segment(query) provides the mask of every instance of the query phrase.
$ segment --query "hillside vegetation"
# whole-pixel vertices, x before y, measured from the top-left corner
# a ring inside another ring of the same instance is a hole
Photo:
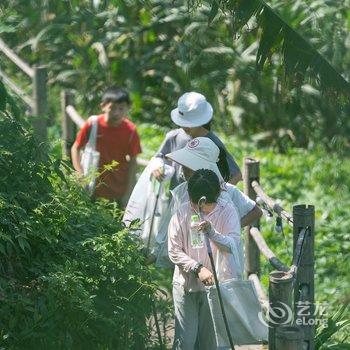
[[[51,120],[60,115],[59,95],[62,88],[75,90],[78,109],[86,117],[94,113],[106,85],[117,84],[127,86],[131,92],[134,116],[140,121],[170,126],[169,113],[182,93],[193,90],[203,93],[212,104],[216,115],[215,127],[230,135],[239,134],[245,137],[260,133],[264,145],[273,143],[283,150],[290,145],[313,148],[318,142],[324,143],[329,149],[349,149],[350,125],[347,120],[350,109],[348,97],[350,86],[344,87],[345,98],[339,100],[330,98],[335,91],[324,92],[315,71],[306,68],[310,62],[309,51],[299,37],[284,34],[283,44],[278,29],[279,23],[267,19],[267,28],[263,33],[264,19],[251,19],[245,26],[243,17],[249,16],[250,4],[254,6],[261,1],[237,2],[243,8],[235,11],[233,2],[221,1],[175,0],[89,1],[3,0],[0,5],[0,36],[29,64],[47,65],[49,75]],[[349,80],[350,65],[349,32],[350,0],[325,2],[314,0],[289,2],[278,0],[272,0],[267,3],[291,28],[299,33],[330,62],[334,70],[325,72],[326,80],[323,87],[332,85],[336,70]],[[28,82],[12,63],[5,59],[1,68],[17,81],[19,86],[29,93]],[[268,62],[260,72],[256,69],[256,57]],[[311,62],[317,69],[321,66],[316,57]],[[259,42],[263,39],[264,44],[259,50]],[[297,72],[292,78],[286,73]],[[215,4],[220,8],[212,13]]]
[[[148,330],[144,321],[150,312],[150,303],[154,289],[150,272],[143,265],[138,243],[131,240],[128,230],[121,224],[121,213],[114,205],[103,202],[93,203],[84,191],[69,174],[67,166],[58,159],[50,158],[18,119],[3,111],[0,115],[0,274],[0,348],[10,349],[134,349],[137,343],[147,338]]]

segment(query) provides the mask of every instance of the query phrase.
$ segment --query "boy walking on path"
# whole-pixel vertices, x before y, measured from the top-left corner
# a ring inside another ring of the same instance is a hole
[[[100,156],[98,170],[100,174],[96,181],[96,186],[93,196],[107,199],[112,201],[116,201],[124,208],[135,183],[136,169],[136,158],[137,154],[141,153],[140,139],[135,126],[126,116],[130,106],[130,100],[128,92],[118,87],[110,87],[104,93],[102,99],[101,108],[104,113],[98,116],[97,121],[96,151],[100,152]],[[80,174],[83,174],[80,152],[87,144],[92,127],[92,123],[89,119],[82,127],[77,136],[71,151],[73,166]],[[112,169],[104,170],[104,166],[116,161],[118,165]]]

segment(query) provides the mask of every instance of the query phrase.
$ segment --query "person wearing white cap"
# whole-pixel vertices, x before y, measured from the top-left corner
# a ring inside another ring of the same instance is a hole
[[[221,188],[219,178],[213,170],[201,169],[195,172],[188,182],[188,201],[183,203],[171,218],[169,225],[168,251],[170,259],[175,265],[173,277],[173,295],[175,322],[175,330],[173,350],[192,350],[196,349],[207,350],[217,349],[214,329],[205,287],[209,286],[214,284],[213,268],[210,262],[205,242],[204,231],[208,234],[218,280],[222,282],[242,275],[244,262],[241,242],[239,217],[233,203],[229,200],[225,200],[220,197]],[[206,199],[199,209],[198,203],[204,195]],[[198,216],[200,210],[202,215]]]
[[[261,210],[254,201],[244,194],[235,186],[225,182],[224,178],[226,177],[228,169],[227,162],[225,167],[225,160],[224,156],[218,163],[220,156],[220,150],[211,139],[204,137],[197,137],[187,143],[186,147],[168,154],[165,156],[170,160],[182,166],[186,181],[190,178],[194,171],[201,169],[208,169],[213,171],[219,178],[221,185],[221,192],[220,197],[226,200],[230,200],[236,208],[240,219],[241,227],[247,226],[259,218],[262,214]],[[157,258],[156,264],[160,267],[164,267],[168,266],[167,246],[167,232],[171,214],[165,216],[160,224],[158,234],[156,238],[157,243],[153,253]],[[172,199],[168,209],[169,213],[174,213],[181,205],[189,200],[187,189],[187,182],[183,182],[171,191]]]
[[[230,155],[221,141],[211,130],[211,121],[213,117],[213,109],[211,105],[202,94],[195,92],[187,92],[180,97],[176,108],[171,111],[171,120],[181,128],[173,130],[168,133],[159,150],[159,154],[164,155],[183,148],[191,138],[200,137],[206,137],[212,140],[225,153],[229,168],[230,173],[227,181],[233,184],[235,184],[243,178],[239,167],[231,155]],[[174,188],[181,182],[180,171],[180,166],[173,162],[175,169],[175,173],[170,188]],[[153,175],[159,180],[163,180],[160,166],[153,171]]]
[[[221,196],[229,197],[236,207],[238,211],[241,221],[241,226],[243,227],[251,223],[261,216],[262,212],[255,202],[244,194],[235,186],[225,182],[225,171],[227,174],[227,167],[224,166],[225,162],[225,158],[220,160],[220,151],[213,141],[205,137],[198,137],[188,142],[186,146],[180,150],[175,151],[166,155],[167,158],[181,165],[184,169],[184,174],[187,181],[194,171],[201,169],[208,169],[214,171],[220,179],[222,188]],[[183,202],[189,199],[179,194],[187,193],[187,183],[185,182],[175,188],[172,192],[173,197],[175,201]]]

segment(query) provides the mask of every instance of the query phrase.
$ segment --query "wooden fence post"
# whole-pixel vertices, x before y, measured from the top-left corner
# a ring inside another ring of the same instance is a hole
[[[295,325],[300,326],[303,332],[303,349],[308,350],[314,350],[315,346],[315,322],[314,285],[314,236],[315,208],[311,205],[297,205],[293,207],[293,250],[295,250],[300,231],[303,229],[307,229],[301,257],[298,266],[294,292],[294,301]]]
[[[291,326],[281,326],[276,328],[276,349],[287,350],[302,350],[302,344],[303,334],[300,328],[301,327]]]
[[[273,271],[269,275],[269,314],[268,318],[269,322],[269,329],[268,342],[269,350],[283,350],[286,348],[280,348],[276,346],[276,329],[278,326],[291,324],[293,321],[292,296],[292,287],[293,277],[289,272]]]
[[[33,69],[34,74],[32,79],[33,87],[33,116],[35,117],[33,121],[33,125],[34,131],[40,142],[45,142],[47,139],[47,114],[48,110],[47,97],[47,72],[45,67],[34,66]]]
[[[61,93],[61,104],[62,116],[61,120],[62,134],[62,154],[67,157],[71,157],[70,151],[75,139],[76,133],[76,128],[75,124],[69,116],[65,108],[69,105],[74,106],[75,98],[73,91],[62,90]]]
[[[251,274],[255,274],[259,276],[260,272],[260,252],[254,240],[250,234],[250,227],[247,227],[245,233],[245,244],[246,264],[245,268],[247,276]],[[248,157],[244,159],[244,191],[246,195],[250,198],[254,200],[256,199],[256,194],[251,184],[255,180],[259,183],[259,163],[260,162]],[[259,227],[259,219],[257,222],[253,223],[253,227]]]

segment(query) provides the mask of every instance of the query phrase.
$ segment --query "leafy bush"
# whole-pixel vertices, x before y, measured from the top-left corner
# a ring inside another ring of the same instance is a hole
[[[93,203],[73,179],[65,175],[67,167],[58,160],[50,159],[36,142],[31,133],[26,130],[17,119],[4,112],[0,112],[0,180],[2,185],[0,191],[0,344],[1,348],[18,349],[124,349],[135,348],[137,343],[148,334],[144,319],[150,314],[150,302],[154,291],[149,270],[142,265],[142,258],[138,251],[138,243],[132,240],[120,220],[120,212],[116,206],[103,201]]]
[[[337,311],[331,316],[327,320],[327,327],[318,327],[317,329],[315,341],[315,350],[350,350],[350,343],[345,343],[346,340],[348,340],[348,335],[342,337],[341,342],[342,343],[334,342],[334,338],[337,333],[344,329],[349,327],[350,323],[350,319],[347,319],[348,313],[348,305],[340,306]]]

